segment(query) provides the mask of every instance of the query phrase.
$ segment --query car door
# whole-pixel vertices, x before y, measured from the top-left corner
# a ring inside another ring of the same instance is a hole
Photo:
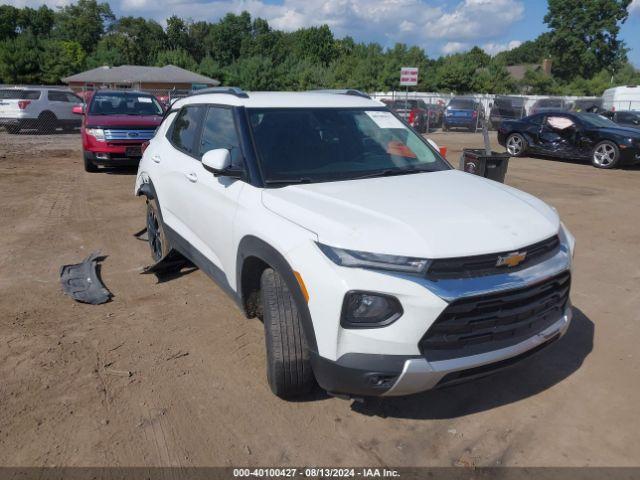
[[[200,246],[194,232],[190,229],[187,219],[189,210],[194,204],[192,184],[191,178],[186,175],[192,171],[192,165],[199,161],[197,157],[199,134],[206,107],[199,105],[187,105],[178,111],[159,148],[153,147],[151,154],[151,159],[154,166],[154,183],[162,213],[164,223],[186,241],[195,246]]]
[[[220,148],[229,149],[232,166],[243,167],[244,163],[232,108],[224,106],[210,106],[205,113],[198,151],[198,159],[183,163],[183,174],[189,184],[187,186],[190,207],[185,213],[185,221],[190,229],[198,239],[204,254],[219,268],[225,273],[235,268],[236,260],[235,250],[232,245],[233,223],[238,207],[238,198],[245,184],[243,181],[225,176],[217,176],[203,167],[200,159],[207,151]]]
[[[67,97],[65,92],[53,90],[47,90],[47,100],[46,105],[43,105],[43,110],[48,110],[53,112],[58,120],[63,120],[67,118],[67,106],[69,105],[67,101]]]
[[[567,157],[572,157],[576,156],[577,125],[575,119],[567,115],[554,113],[548,114],[542,124],[539,139],[539,146],[542,153],[556,156]]]

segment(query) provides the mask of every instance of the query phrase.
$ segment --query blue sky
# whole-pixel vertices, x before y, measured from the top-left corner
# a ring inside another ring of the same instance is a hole
[[[349,34],[358,41],[375,41],[388,46],[398,41],[421,46],[432,57],[465,50],[477,44],[491,54],[517,45],[521,42],[532,39],[545,30],[543,21],[547,3],[542,0],[171,0],[110,0],[111,7],[117,14],[150,17],[162,22],[169,16],[175,14],[184,18],[216,20],[226,13],[247,10],[253,15],[265,18],[276,28],[287,30],[327,23],[338,38]],[[626,41],[631,61],[640,69],[640,0],[634,0],[631,6],[629,19],[622,29],[621,36]],[[51,6],[67,4],[72,0],[0,0],[16,6],[37,6],[45,3]]]

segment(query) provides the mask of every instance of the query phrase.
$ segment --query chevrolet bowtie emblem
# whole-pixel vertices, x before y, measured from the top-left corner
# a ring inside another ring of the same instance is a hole
[[[505,266],[505,265],[509,267],[514,267],[518,265],[525,260],[527,252],[513,252],[508,254],[504,256],[499,256],[496,263],[496,267]]]

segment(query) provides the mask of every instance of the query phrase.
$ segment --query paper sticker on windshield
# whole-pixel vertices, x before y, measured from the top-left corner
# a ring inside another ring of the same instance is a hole
[[[138,97],[138,102],[143,103],[152,103],[152,99],[148,97]]]
[[[372,119],[379,128],[392,129],[402,129],[406,128],[402,122],[395,117],[392,113],[385,111],[366,111],[365,113]]]

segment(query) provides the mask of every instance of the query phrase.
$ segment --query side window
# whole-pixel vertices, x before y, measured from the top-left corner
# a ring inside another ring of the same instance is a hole
[[[67,99],[66,101],[70,103],[83,103],[83,100],[78,96],[74,94],[70,93],[67,93],[65,94]]]
[[[239,143],[234,121],[232,110],[228,108],[214,107],[210,107],[207,112],[202,131],[199,154],[201,156],[208,151],[219,148],[227,148],[230,152],[232,165],[238,166],[238,159],[240,154]]]
[[[196,142],[203,115],[204,107],[198,106],[188,106],[182,108],[176,118],[170,131],[170,141],[175,147],[188,153],[195,156],[198,150]]]
[[[67,102],[67,97],[65,93],[64,92],[54,91],[48,91],[48,100],[52,101]]]
[[[542,115],[535,115],[529,119],[529,122],[535,125],[542,125],[543,120],[544,116]]]

